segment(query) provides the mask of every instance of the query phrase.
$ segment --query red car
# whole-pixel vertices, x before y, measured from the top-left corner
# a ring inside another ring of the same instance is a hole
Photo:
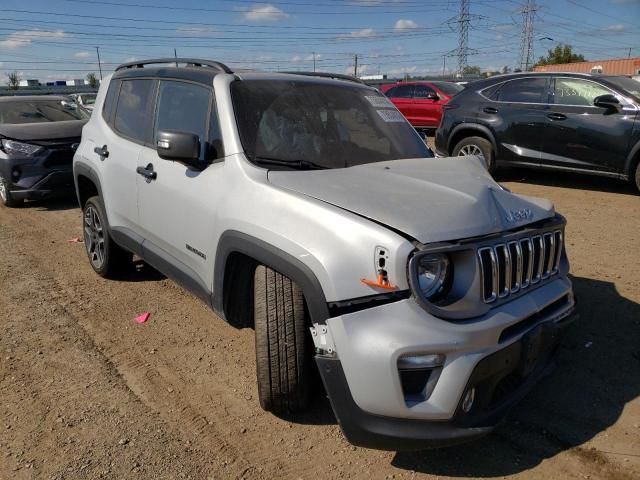
[[[416,129],[421,128],[430,129],[438,127],[442,116],[442,106],[447,103],[454,95],[463,90],[462,86],[452,82],[440,81],[417,81],[383,85],[380,89],[396,106]]]

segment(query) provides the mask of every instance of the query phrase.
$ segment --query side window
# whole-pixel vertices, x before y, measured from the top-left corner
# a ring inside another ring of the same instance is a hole
[[[594,82],[573,78],[556,78],[553,93],[554,103],[562,105],[585,106],[593,106],[594,99],[598,96],[606,94],[612,94],[612,91]]]
[[[153,80],[143,79],[138,79],[134,80],[122,80],[117,104],[114,122],[114,128],[123,135],[139,142],[144,142],[149,122],[149,105],[152,100]]]
[[[154,135],[154,146],[158,130],[173,130],[196,134],[200,140],[201,150],[207,146],[207,135],[210,89],[200,85],[177,81],[160,81]]]
[[[388,91],[386,95],[387,97],[396,98],[410,98],[413,96],[414,86],[412,85],[402,85],[395,87]]]
[[[502,86],[496,93],[496,100],[504,102],[531,103],[547,103],[547,77],[541,77],[539,78],[527,78],[514,80],[505,82]]]
[[[502,83],[501,83],[485,89],[481,93],[487,98],[493,100],[497,100],[497,96],[498,92],[503,85]]]
[[[120,87],[120,81],[116,80],[112,80],[109,85],[102,109],[102,115],[104,119],[107,123],[111,122],[113,112],[115,108],[116,101],[118,96],[118,91]]]
[[[414,97],[416,98],[420,98],[425,99],[429,97],[429,95],[435,95],[436,93],[433,89],[427,86],[423,85],[417,85],[415,86]]]

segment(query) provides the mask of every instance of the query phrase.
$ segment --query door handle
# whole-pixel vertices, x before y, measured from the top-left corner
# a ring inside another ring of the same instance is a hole
[[[485,107],[484,109],[483,107],[483,112],[490,114],[494,114],[498,113],[498,110],[496,108],[492,107]]]
[[[144,177],[149,180],[155,180],[157,177],[157,172],[154,171],[154,166],[150,163],[145,167],[137,167],[136,172]]]
[[[546,116],[552,120],[564,120],[567,118],[566,115],[559,113],[551,113]]]
[[[107,145],[103,145],[102,147],[96,147],[94,148],[94,152],[100,156],[102,160],[103,160],[109,156],[109,152],[107,148]]]

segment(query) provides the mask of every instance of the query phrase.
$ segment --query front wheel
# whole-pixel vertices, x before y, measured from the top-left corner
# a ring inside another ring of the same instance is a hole
[[[9,189],[8,182],[0,175],[0,201],[4,206],[9,207],[15,207],[20,206],[23,202],[20,200],[13,198]]]
[[[126,251],[116,244],[111,237],[107,225],[106,217],[102,203],[99,197],[95,196],[88,199],[83,208],[83,233],[85,246],[90,263],[95,272],[104,277],[110,277],[119,272],[132,261],[132,254]]]
[[[308,405],[309,391],[310,360],[312,352],[307,336],[305,306],[304,298],[300,287],[290,279],[271,269],[262,265],[257,267],[254,276],[254,314],[256,349],[256,364],[259,402],[263,409],[278,414],[287,414],[302,410]]]
[[[635,174],[635,185],[638,191],[640,192],[640,161],[636,167]]]
[[[453,156],[478,156],[483,158],[488,170],[491,174],[495,169],[495,162],[492,144],[486,138],[475,136],[465,138],[456,144],[452,152]]]

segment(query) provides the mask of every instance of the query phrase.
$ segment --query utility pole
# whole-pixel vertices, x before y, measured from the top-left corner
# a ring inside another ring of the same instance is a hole
[[[470,21],[470,0],[461,0],[460,11],[458,21],[458,30],[459,36],[457,56],[458,56],[458,71],[462,74],[467,66],[468,46],[468,32]]]
[[[358,78],[357,77],[358,59],[358,55],[356,54],[355,54],[354,59],[354,77]]]
[[[631,58],[631,52],[632,48],[630,46],[628,54],[628,58]]]
[[[99,70],[100,78],[102,81],[103,75],[102,77],[101,63],[99,51],[99,47],[96,46],[97,55]]]
[[[314,52],[312,52],[313,62],[313,72],[316,72],[316,53]]]
[[[534,21],[537,8],[535,0],[528,0],[522,10],[522,29],[520,53],[520,67],[522,71],[526,72],[533,63],[534,53],[534,45],[533,41],[534,31]]]
[[[445,76],[446,62],[446,55],[442,55],[443,59],[443,67],[442,74],[443,78]]]
[[[174,48],[174,58],[176,59],[175,66],[178,67],[177,56],[177,50],[178,49]]]

